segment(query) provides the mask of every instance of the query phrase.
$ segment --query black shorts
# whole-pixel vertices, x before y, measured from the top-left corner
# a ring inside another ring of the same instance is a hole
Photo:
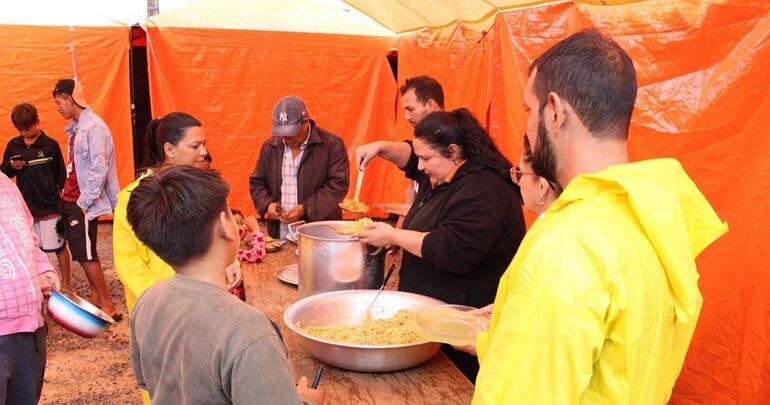
[[[96,245],[97,241],[97,227],[98,223],[96,218],[89,221],[85,221],[85,214],[75,202],[63,202],[62,217],[64,224],[64,235],[70,249],[72,260],[80,262],[98,260]]]

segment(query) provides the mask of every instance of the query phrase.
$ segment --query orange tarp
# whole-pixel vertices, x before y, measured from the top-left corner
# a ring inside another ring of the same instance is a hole
[[[133,180],[133,150],[132,145],[128,51],[129,44],[128,27],[72,27],[0,25],[0,80],[3,90],[0,94],[0,143],[4,149],[9,139],[19,135],[10,118],[12,108],[18,103],[29,102],[37,106],[42,129],[59,142],[63,154],[66,154],[66,135],[63,131],[68,122],[57,112],[52,95],[53,88],[58,78],[73,78],[76,69],[78,79],[83,83],[87,100],[96,113],[104,119],[111,131],[115,145],[118,174],[122,186]]]
[[[389,138],[393,133],[396,85],[385,55],[396,44],[393,38],[235,30],[150,27],[148,31],[148,57],[153,115],[158,116],[174,111],[186,111],[201,120],[208,138],[207,146],[213,157],[213,168],[220,170],[232,186],[231,205],[249,212],[254,210],[248,191],[248,179],[254,168],[262,142],[270,136],[271,110],[281,96],[294,94],[304,98],[311,116],[318,125],[343,137],[351,162],[351,175],[355,176],[353,148],[369,141]],[[382,162],[378,162],[368,171],[361,195],[362,201],[380,201],[403,197],[404,179]],[[353,193],[355,181],[353,176],[349,196]]]
[[[497,16],[489,34],[474,47],[483,34],[454,27],[402,36],[399,47],[404,69],[400,78],[429,73],[444,83],[449,107],[468,106],[482,118],[489,108],[489,124],[492,135],[511,159],[517,161],[527,115],[522,106],[527,67],[536,56],[560,39],[583,28],[595,27],[614,37],[630,53],[637,69],[640,88],[629,137],[632,160],[660,157],[677,157],[730,228],[730,232],[707,250],[698,259],[704,305],[688,356],[670,402],[700,404],[725,403],[770,404],[770,272],[770,257],[765,249],[770,245],[770,218],[765,211],[770,207],[770,142],[766,122],[770,114],[770,75],[770,5],[759,1],[695,2],[662,2],[655,1],[606,6],[567,3],[506,12]]]

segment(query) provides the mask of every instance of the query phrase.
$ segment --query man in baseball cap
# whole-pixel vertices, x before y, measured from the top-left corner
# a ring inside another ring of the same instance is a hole
[[[307,109],[303,100],[297,96],[286,96],[279,100],[273,110],[272,115],[272,123],[271,132],[273,136],[286,137],[292,137],[298,134],[303,122],[308,116]]]
[[[285,236],[288,231],[287,224],[301,220],[312,221],[342,219],[339,204],[347,193],[349,185],[349,166],[347,152],[341,137],[319,127],[310,118],[304,101],[299,96],[289,95],[278,100],[272,112],[271,137],[263,143],[255,170],[250,178],[250,191],[256,210],[267,220],[269,236],[276,238]]]
[[[112,214],[117,201],[117,194],[120,189],[117,176],[114,146],[110,131],[106,124],[90,107],[86,100],[82,84],[74,79],[61,79],[56,83],[52,93],[58,112],[66,119],[71,120],[65,129],[67,136],[67,154],[66,177],[61,196],[63,202],[61,215],[65,225],[64,232],[72,259],[79,262],[84,269],[91,288],[90,301],[118,321],[122,317],[111,300],[97,253],[97,221],[99,216]],[[63,270],[62,279],[62,288],[71,288],[69,272]]]
[[[75,104],[79,107],[84,110],[90,107],[86,100],[83,87],[81,83],[74,79],[60,79],[56,84],[53,92],[55,97],[58,94],[65,94],[71,97]]]

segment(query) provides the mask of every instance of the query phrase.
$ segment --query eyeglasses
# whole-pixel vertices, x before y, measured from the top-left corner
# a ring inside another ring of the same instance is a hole
[[[510,170],[511,179],[515,184],[519,185],[522,177],[524,175],[532,175],[536,176],[538,175],[532,172],[523,171],[517,166],[513,166]]]
[[[513,166],[510,170],[511,179],[516,185],[520,185],[521,178],[525,175],[532,175],[538,177],[543,177],[531,172],[523,171],[517,166]],[[549,185],[552,190],[560,190],[558,184],[546,179]]]

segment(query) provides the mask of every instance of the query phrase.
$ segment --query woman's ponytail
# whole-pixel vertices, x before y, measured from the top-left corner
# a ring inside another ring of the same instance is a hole
[[[142,166],[146,168],[158,167],[164,162],[164,154],[161,146],[160,148],[157,141],[157,129],[161,121],[161,118],[155,118],[148,123],[145,135],[145,146],[144,159]]]

